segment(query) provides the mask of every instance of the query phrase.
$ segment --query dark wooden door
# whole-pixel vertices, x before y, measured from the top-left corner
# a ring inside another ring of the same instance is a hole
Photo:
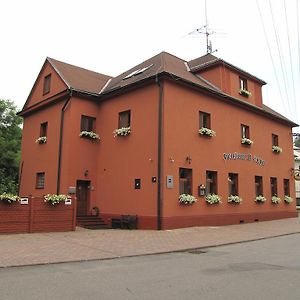
[[[89,194],[89,189],[90,181],[84,181],[78,180],[77,183],[76,188],[77,206],[77,216],[83,216],[87,215],[87,211]]]

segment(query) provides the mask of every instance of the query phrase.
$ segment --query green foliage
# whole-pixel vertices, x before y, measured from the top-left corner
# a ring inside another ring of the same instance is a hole
[[[22,123],[22,119],[16,115],[17,109],[13,102],[9,100],[0,99],[0,193],[8,192],[9,193],[17,193],[18,174],[20,157],[21,140],[22,134],[22,130],[20,126]]]
[[[300,137],[297,137],[295,140],[294,144],[295,146],[300,148]]]

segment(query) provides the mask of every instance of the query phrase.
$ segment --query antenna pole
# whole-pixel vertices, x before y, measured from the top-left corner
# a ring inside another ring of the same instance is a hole
[[[205,29],[206,40],[207,50],[207,54],[210,53],[211,53],[211,48],[209,44],[209,36],[208,25],[207,10],[207,0],[205,0],[205,24],[206,22]]]

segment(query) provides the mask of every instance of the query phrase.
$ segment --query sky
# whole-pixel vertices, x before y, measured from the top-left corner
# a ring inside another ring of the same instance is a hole
[[[87,0],[83,1],[75,0],[10,0],[0,2],[0,98],[14,100],[19,110],[23,107],[38,74],[47,56],[78,66],[111,76],[115,76],[161,52],[166,51],[187,61],[206,54],[205,34],[189,34],[206,24],[205,9],[205,0],[154,0],[150,1],[138,0]],[[207,0],[207,17],[209,29],[215,33],[210,36],[215,55],[267,82],[263,89],[264,103],[295,122],[300,123],[300,107],[299,96],[300,92],[299,33],[299,0]]]

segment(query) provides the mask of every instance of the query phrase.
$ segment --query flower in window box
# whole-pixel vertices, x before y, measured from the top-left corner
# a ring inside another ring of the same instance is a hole
[[[53,205],[55,205],[61,202],[63,202],[70,198],[68,195],[60,194],[59,195],[53,194],[48,194],[44,196],[44,202],[47,202]]]
[[[256,196],[255,201],[257,203],[263,203],[267,200],[266,199],[264,196],[260,195],[258,196]]]
[[[203,135],[211,137],[216,136],[216,132],[208,128],[203,127],[201,128],[200,128],[198,132],[199,132],[200,135]]]
[[[278,146],[272,146],[272,151],[275,153],[281,153],[282,152],[282,148]]]
[[[251,140],[247,138],[242,138],[241,141],[242,144],[247,145],[252,145],[254,142]]]
[[[46,136],[42,136],[38,138],[38,140],[37,138],[35,142],[38,144],[45,144],[47,141],[47,137]]]
[[[289,204],[293,202],[293,198],[287,195],[284,196],[284,201]]]
[[[252,95],[250,91],[244,89],[240,89],[239,94],[244,96],[249,97]]]
[[[205,198],[207,203],[211,204],[215,204],[222,203],[221,201],[221,197],[219,195],[213,194],[207,194]]]
[[[19,196],[4,192],[5,193],[0,194],[0,200],[4,203],[10,204],[15,202],[20,201],[20,197]]]
[[[114,137],[121,136],[126,136],[130,134],[131,132],[131,127],[121,127],[123,128],[119,128],[113,131]]]
[[[97,134],[92,131],[81,131],[79,135],[81,137],[87,138],[95,140],[100,140],[100,138],[98,134]]]
[[[181,194],[179,197],[179,203],[182,204],[186,205],[190,205],[196,202],[197,202],[197,200],[193,195],[187,194]]]
[[[282,200],[278,197],[274,195],[273,197],[272,195],[271,202],[274,204],[279,204],[281,201]]]
[[[242,198],[237,195],[231,195],[228,197],[228,201],[229,203],[233,203],[240,204],[242,202]]]

